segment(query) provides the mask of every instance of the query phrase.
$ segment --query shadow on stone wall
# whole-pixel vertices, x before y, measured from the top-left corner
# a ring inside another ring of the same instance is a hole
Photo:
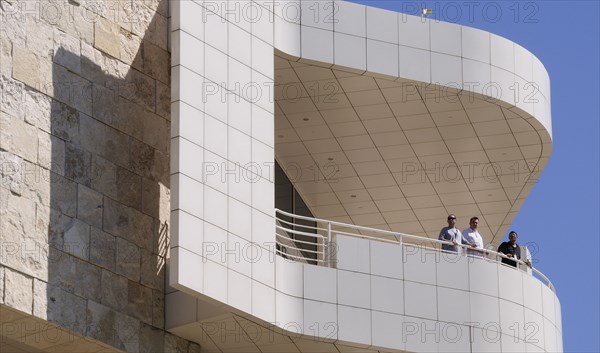
[[[51,173],[49,215],[38,215],[38,222],[46,221],[49,247],[45,314],[48,320],[66,327],[78,334],[96,339],[118,349],[133,352],[191,351],[200,347],[164,332],[164,267],[168,240],[169,194],[169,155],[170,63],[167,52],[155,44],[167,38],[166,23],[158,23],[152,18],[136,52],[131,52],[132,64],[128,66],[93,48],[88,52],[77,53],[62,46],[55,51],[52,69],[51,140]],[[125,49],[120,43],[111,43],[110,30],[96,23],[96,47],[101,43],[104,52],[114,50],[122,56]],[[106,30],[107,38],[98,37],[98,28]],[[122,30],[116,35],[135,36]],[[159,6],[166,7],[167,0],[161,0]]]

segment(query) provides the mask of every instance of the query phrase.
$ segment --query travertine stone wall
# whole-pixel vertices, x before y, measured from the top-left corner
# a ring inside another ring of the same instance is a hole
[[[133,352],[199,352],[200,346],[164,332],[164,270],[169,240],[169,137],[170,115],[170,55],[168,51],[168,0],[69,1],[59,0],[32,1],[0,0],[0,166],[2,172],[0,190],[0,304],[73,331],[75,335],[90,337],[118,350]]]

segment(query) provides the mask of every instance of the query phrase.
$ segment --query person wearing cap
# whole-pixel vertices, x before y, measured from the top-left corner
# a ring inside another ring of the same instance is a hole
[[[516,261],[508,259],[511,258],[521,259],[520,247],[517,243],[518,235],[514,230],[509,233],[509,241],[501,243],[498,248],[498,252],[504,254],[507,258],[502,258],[501,262],[510,266],[517,267]]]
[[[456,216],[453,214],[449,214],[447,218],[448,226],[441,229],[438,239],[442,241],[450,242],[453,244],[442,244],[442,251],[454,252],[458,253],[460,249],[459,244],[462,244],[462,235],[459,229],[456,228]]]
[[[470,227],[466,229],[462,232],[463,236],[463,244],[471,246],[467,250],[467,254],[471,256],[482,257],[485,253],[483,241],[482,237],[478,231],[479,217],[471,217],[470,222],[469,220]]]

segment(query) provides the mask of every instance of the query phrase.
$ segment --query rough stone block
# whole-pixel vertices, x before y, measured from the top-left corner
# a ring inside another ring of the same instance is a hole
[[[157,100],[156,113],[160,116],[170,121],[171,96],[171,90],[170,85],[166,85],[158,81],[156,82],[157,89],[157,94],[156,92]]]
[[[165,49],[161,48],[156,45],[149,42],[144,42],[144,72],[159,81],[165,84],[169,84],[170,80],[170,55]]]
[[[37,162],[38,138],[36,128],[15,117],[10,116],[6,114],[0,113],[0,148],[19,156],[26,160],[33,162]]]
[[[103,195],[83,185],[79,184],[78,186],[77,211],[77,218],[97,228],[102,229],[103,198]]]
[[[44,88],[44,92],[58,100],[73,107],[79,111],[88,115],[92,115],[92,86],[91,82],[69,71],[62,66],[55,64],[52,67],[52,84]],[[69,56],[74,56],[74,54],[64,51],[62,55]],[[65,57],[64,60],[71,60]]]
[[[66,143],[65,160],[65,177],[76,182],[87,186],[91,186],[91,181],[92,175],[91,168],[92,162],[92,157],[91,153],[82,148],[80,148],[75,145],[70,143]]]
[[[157,290],[163,290],[165,281],[165,261],[164,257],[157,255],[146,250],[142,249],[141,254],[141,283],[146,286],[150,287]]]
[[[51,61],[54,53],[53,30],[52,26],[42,21],[36,21],[31,17],[25,22],[26,34],[26,47],[41,57]]]
[[[37,204],[36,211],[36,233],[45,234],[48,245],[49,245],[58,249],[62,249],[64,241],[63,240],[64,231],[66,226],[72,222],[72,218],[57,210],[51,209],[50,207],[46,207],[40,204]]]
[[[7,37],[1,35],[0,40],[0,75],[8,76],[12,76],[12,44]]]
[[[128,283],[128,303],[125,312],[147,324],[152,324],[153,310],[153,292],[150,288],[143,286],[136,282],[130,281]]]
[[[105,195],[116,199],[117,190],[116,185],[116,165],[99,156],[95,155],[92,158],[92,189],[93,189]]]
[[[119,38],[120,32],[120,26],[117,24],[109,20],[99,16],[99,20],[95,22],[94,27],[94,47],[118,59],[120,50],[119,48],[120,42]]]
[[[120,54],[119,56],[122,61],[128,65],[142,71],[144,64],[144,57],[141,49],[142,39],[136,35],[126,30],[122,29],[120,31]]]
[[[116,269],[116,239],[115,237],[96,228],[92,227],[90,234],[90,260],[92,263],[105,268],[114,272]]]
[[[157,327],[164,328],[165,314],[165,307],[164,292],[161,290],[152,290],[152,324]]]
[[[54,30],[54,62],[76,73],[81,73],[81,47],[80,40],[56,28]]]
[[[106,270],[102,270],[101,303],[115,310],[122,311],[127,306],[128,300],[128,287],[129,279]]]
[[[110,309],[107,307],[92,301],[88,302],[86,321],[86,332],[88,336],[99,340],[119,349],[131,352],[136,352],[139,347],[139,335],[140,325],[139,321],[135,319]]]
[[[14,271],[6,267],[4,276],[5,278],[5,287],[11,289],[5,292],[4,301],[5,305],[24,312],[31,314],[33,306],[33,279],[30,277]]]
[[[99,302],[101,295],[100,282],[101,284],[101,269],[98,267],[77,258],[58,249],[50,248],[50,255],[53,260],[52,267],[48,277],[49,284],[57,286],[70,293]]]
[[[119,88],[119,93],[122,97],[139,105],[152,112],[155,112],[156,100],[156,91],[155,80],[139,71],[132,69],[129,72],[123,84]]]
[[[38,162],[40,166],[64,177],[65,169],[65,145],[64,141],[42,130],[38,130]]]
[[[159,353],[164,353],[163,346],[164,348],[164,338],[165,332],[157,328],[147,324],[141,323],[140,325],[139,348],[138,352]]]
[[[76,109],[58,101],[52,100],[50,115],[51,123],[51,130],[52,134],[68,142],[74,142],[78,140],[79,132],[80,113]]]
[[[23,159],[20,157],[7,151],[0,151],[0,168],[1,186],[10,190],[14,194],[21,195],[22,185],[21,173],[21,169],[23,164]]]
[[[23,121],[25,111],[24,107],[25,97],[25,85],[22,83],[9,77],[3,76],[0,77],[0,92],[2,95],[0,101],[0,110],[5,114],[22,119]]]
[[[121,167],[117,167],[117,191],[118,201],[125,205],[141,211],[142,197],[142,179],[139,175]]]
[[[51,116],[53,100],[50,97],[35,90],[25,87],[24,94],[24,102],[23,106],[24,120],[28,123],[35,126],[44,131],[49,133],[51,130],[52,116]]]
[[[81,115],[80,120],[80,130],[81,146],[87,150],[123,167],[127,167],[129,163],[129,155],[125,152],[129,150],[129,137],[123,133],[100,122],[86,115]]]
[[[164,352],[188,352],[189,342],[184,339],[169,333],[165,333],[164,342]]]
[[[116,241],[117,248],[116,257],[116,272],[134,281],[139,282],[140,280],[141,257],[140,248],[133,243],[127,241],[117,236]]]
[[[53,82],[52,62],[49,59],[41,58],[31,51],[25,48],[17,46],[13,46],[13,76],[16,80],[20,81],[33,88],[42,89]]]
[[[3,304],[4,302],[4,279],[5,269],[4,267],[0,265],[0,304]]]
[[[105,197],[104,202],[103,227],[104,231],[123,238],[145,249],[152,250],[153,228],[152,218],[140,212],[125,206],[111,199]]]
[[[160,190],[160,186],[158,182],[153,180],[143,178],[142,183],[142,211],[147,214],[155,218],[159,218],[160,196],[161,198]]]
[[[86,301],[85,299],[67,292],[58,287],[49,285],[45,282],[34,279],[34,291],[33,314],[37,317],[47,320],[51,323],[57,324],[73,333],[81,335],[85,334]],[[73,339],[73,337],[65,337],[68,339]]]
[[[87,224],[77,219],[73,219],[70,223],[65,226],[63,250],[67,253],[85,260],[89,260],[90,236],[90,226]]]

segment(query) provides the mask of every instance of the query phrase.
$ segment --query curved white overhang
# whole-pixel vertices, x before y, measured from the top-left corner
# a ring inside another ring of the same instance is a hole
[[[319,7],[302,8],[302,22],[289,15],[291,6],[287,1],[275,7],[275,82],[276,116],[275,127],[276,157],[316,216],[372,227],[436,237],[448,213],[456,214],[465,229],[471,216],[481,217],[480,231],[486,243],[499,243],[502,239],[549,158],[551,151],[550,86],[547,72],[541,62],[523,47],[506,39],[481,30],[341,1],[321,1]]]
[[[275,13],[257,22],[230,18],[229,6],[245,6],[256,2],[238,1],[221,2],[173,1],[172,6],[172,209],[168,291],[166,296],[167,330],[202,344],[205,351],[343,351],[418,351],[479,350],[506,351],[561,351],[560,305],[554,293],[538,280],[515,269],[483,260],[447,262],[427,261],[430,250],[407,254],[405,245],[383,244],[379,241],[339,237],[338,263],[335,269],[288,261],[274,254],[273,179],[269,175],[242,181],[226,177],[231,165],[270,161],[274,153],[316,216],[408,233],[435,236],[448,212],[464,219],[477,214],[483,221],[483,234],[487,242],[499,242],[551,152],[550,91],[547,72],[535,57],[515,43],[486,32],[339,1],[305,1],[261,2],[261,8]],[[427,330],[445,322],[479,334],[466,341],[427,339]],[[256,101],[233,92],[237,83],[268,87]],[[465,164],[474,168],[472,181],[461,170],[457,179],[442,175],[436,179],[436,163],[444,173]],[[469,311],[450,312],[440,298],[449,295]],[[526,341],[528,322],[536,324],[538,342]],[[290,164],[311,171],[311,177],[290,175]],[[489,324],[501,326],[499,339],[486,335]],[[391,287],[402,297],[402,309],[388,296]],[[328,177],[328,162],[336,166],[335,181]],[[409,337],[397,342],[398,323]],[[499,176],[496,167],[509,168],[512,174]],[[270,100],[269,82],[275,85],[275,102]],[[513,334],[507,318],[521,325]],[[531,94],[535,82],[534,103],[521,99]],[[411,169],[417,165],[428,169],[424,175]],[[226,170],[205,170],[206,165]],[[236,47],[226,43],[236,37]],[[290,99],[292,88],[301,88]],[[355,290],[356,281],[366,284]]]

